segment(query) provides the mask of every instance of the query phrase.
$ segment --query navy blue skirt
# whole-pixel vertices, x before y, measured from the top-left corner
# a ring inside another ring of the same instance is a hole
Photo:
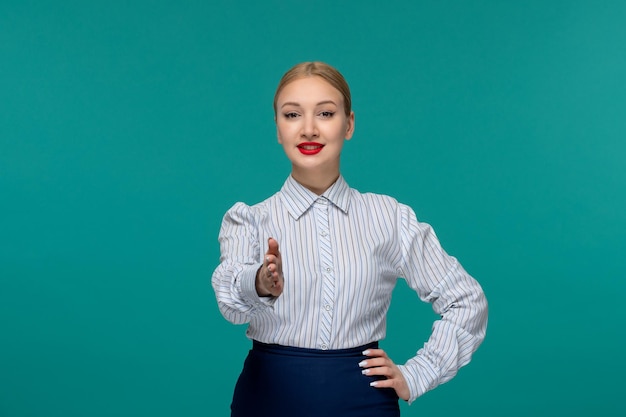
[[[352,349],[326,350],[307,349],[264,344],[253,340],[253,347],[246,358],[243,369],[235,388],[231,409],[231,417],[317,417],[321,416],[364,417],[396,417],[400,415],[398,397],[393,389],[371,387],[370,382],[380,378],[363,375],[358,363],[367,358],[361,354],[367,348],[377,348],[378,342]]]

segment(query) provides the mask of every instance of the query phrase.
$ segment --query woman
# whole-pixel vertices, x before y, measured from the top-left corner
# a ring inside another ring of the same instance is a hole
[[[253,345],[236,386],[231,408],[233,416],[399,416],[398,397],[409,402],[450,379],[465,365],[484,338],[487,318],[487,303],[480,285],[465,272],[457,260],[444,252],[429,225],[418,222],[412,209],[387,196],[359,192],[349,187],[340,173],[340,156],[344,141],[352,137],[355,125],[349,88],[342,75],[331,66],[318,62],[297,64],[282,77],[275,94],[274,106],[278,140],[292,164],[291,174],[280,191],[261,203],[251,206],[238,202],[225,215],[220,232],[221,262],[213,274],[212,283],[221,313],[232,323],[249,323],[247,334]],[[391,360],[377,342],[385,337],[386,316],[397,277],[403,277],[422,300],[430,303],[441,318],[434,323],[432,336],[415,357],[400,365]]]

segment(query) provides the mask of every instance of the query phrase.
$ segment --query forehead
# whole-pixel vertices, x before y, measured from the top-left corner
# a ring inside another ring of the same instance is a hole
[[[329,100],[333,101],[338,105],[343,103],[341,92],[320,76],[310,76],[298,78],[286,84],[280,92],[277,98],[278,104],[285,102],[295,102],[300,104],[315,103],[325,100]]]

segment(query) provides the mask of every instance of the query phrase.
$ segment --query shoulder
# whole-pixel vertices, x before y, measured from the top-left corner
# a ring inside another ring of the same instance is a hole
[[[386,211],[396,213],[406,211],[413,211],[410,207],[402,203],[392,196],[370,192],[366,192],[362,193],[355,189],[351,189],[351,194],[352,200],[357,206],[361,206],[369,209]]]
[[[258,203],[252,205],[242,202],[237,202],[228,210],[224,216],[224,222],[229,221],[249,223],[255,223],[267,215],[271,206],[275,204],[279,193],[277,193]]]
[[[388,195],[369,192],[363,193],[353,189],[352,190],[351,208],[356,215],[367,219],[371,222],[375,222],[397,230],[404,230],[416,228],[421,224],[417,218],[415,211],[408,205],[400,202],[395,198]]]

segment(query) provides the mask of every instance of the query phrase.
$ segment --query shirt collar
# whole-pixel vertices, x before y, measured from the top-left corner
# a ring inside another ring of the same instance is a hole
[[[281,190],[282,198],[289,212],[295,219],[299,219],[313,204],[319,198],[325,198],[345,213],[347,213],[350,201],[350,188],[341,175],[320,197],[300,184],[290,175],[285,182]]]

